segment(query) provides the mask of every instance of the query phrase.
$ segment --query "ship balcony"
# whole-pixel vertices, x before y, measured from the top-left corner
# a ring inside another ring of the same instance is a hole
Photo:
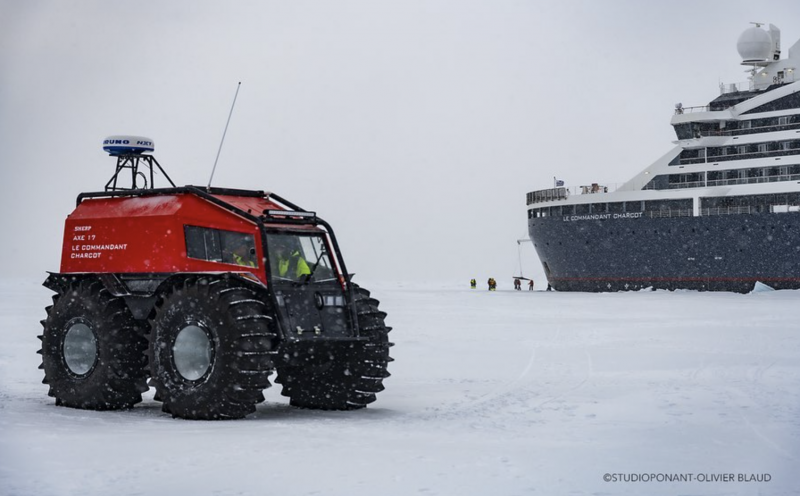
[[[708,136],[736,136],[754,134],[759,134],[780,131],[800,129],[800,121],[782,125],[766,125],[750,127],[744,127],[735,129],[717,130],[702,130],[698,131],[699,137]]]
[[[745,145],[734,145],[722,147],[713,147],[697,149],[689,149],[682,151],[680,157],[672,165],[690,165],[749,159],[786,157],[800,154],[800,139],[780,142],[760,143]]]
[[[602,194],[611,192],[615,190],[620,186],[619,184],[607,185],[602,185],[597,183],[593,183],[589,185],[571,188],[561,187],[538,190],[527,193],[526,198],[526,204],[530,205],[543,202],[550,202],[568,199],[572,195]]]
[[[527,193],[526,198],[526,204],[529,205],[542,202],[547,202],[561,200],[566,200],[569,196],[569,190],[565,187],[548,188]]]
[[[800,164],[790,164],[778,166],[758,167],[743,169],[715,170],[657,176],[641,189],[645,190],[659,190],[682,189],[754,184],[767,183],[800,181]]]

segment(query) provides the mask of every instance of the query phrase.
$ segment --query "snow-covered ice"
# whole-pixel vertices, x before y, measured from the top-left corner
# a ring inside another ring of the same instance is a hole
[[[132,411],[96,412],[56,407],[43,384],[37,336],[50,293],[35,281],[0,279],[0,495],[117,495],[174,494],[217,495],[602,495],[623,494],[706,495],[789,495],[800,489],[800,332],[797,315],[800,291],[775,291],[747,294],[650,291],[609,294],[469,290],[465,284],[430,287],[365,283],[388,314],[395,360],[378,401],[363,411],[324,412],[293,409],[275,386],[267,391],[267,401],[248,419],[222,422],[184,421],[162,413],[151,392]],[[678,475],[685,481],[660,481]]]

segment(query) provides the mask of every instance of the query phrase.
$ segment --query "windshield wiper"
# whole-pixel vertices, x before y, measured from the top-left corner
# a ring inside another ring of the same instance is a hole
[[[325,250],[321,250],[309,274],[306,275],[304,281],[303,279],[302,285],[308,285],[311,280],[322,258],[326,253],[326,251]]]

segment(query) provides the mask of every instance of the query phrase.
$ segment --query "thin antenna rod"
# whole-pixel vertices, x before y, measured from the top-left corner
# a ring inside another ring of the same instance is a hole
[[[207,188],[210,190],[212,181],[220,154],[224,141],[236,101],[241,83],[240,81],[237,85],[237,87],[233,101],[226,124],[221,141],[209,181]]]

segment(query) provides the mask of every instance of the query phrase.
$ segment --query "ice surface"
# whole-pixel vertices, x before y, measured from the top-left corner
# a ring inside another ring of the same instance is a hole
[[[465,286],[414,287],[364,283],[388,314],[395,360],[378,401],[363,411],[324,412],[293,409],[273,386],[255,415],[239,421],[213,422],[176,420],[161,412],[151,393],[131,411],[95,412],[56,407],[41,380],[38,333],[50,293],[35,282],[0,279],[0,495],[130,495],[171,494],[220,495],[601,495],[605,494],[692,495],[797,494],[800,452],[800,331],[797,319],[798,290],[740,294],[653,291],[609,294],[469,290]],[[604,482],[604,474],[692,474],[692,482]],[[769,474],[769,482],[738,482],[737,474]],[[723,474],[734,474],[734,481],[724,482]]]

